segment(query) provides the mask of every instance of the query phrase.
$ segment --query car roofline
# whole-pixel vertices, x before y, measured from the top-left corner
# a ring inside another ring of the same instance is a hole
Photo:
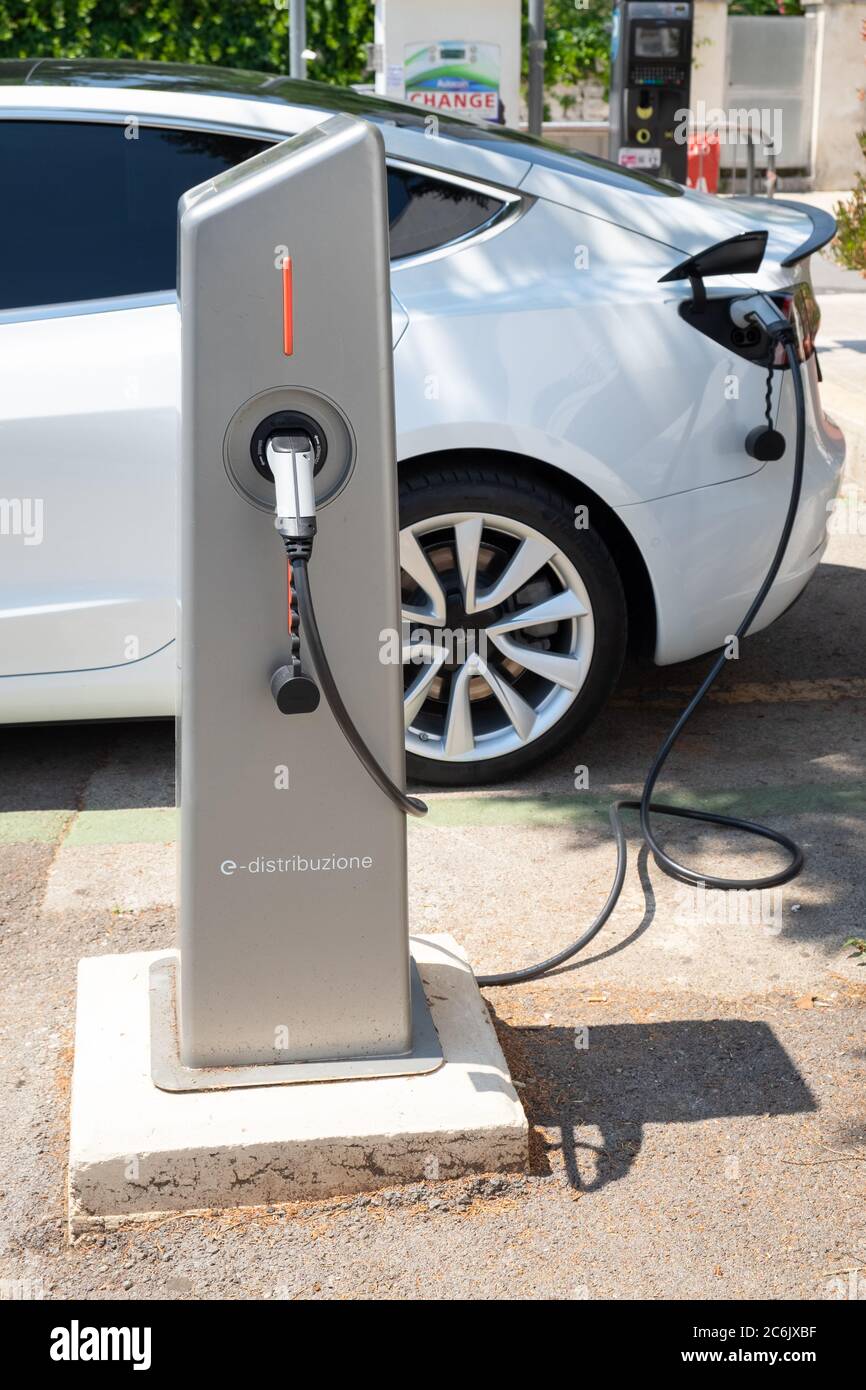
[[[172,92],[142,88],[0,85],[0,123],[12,119],[115,121],[136,118],[147,124],[207,128],[241,136],[277,140],[298,134],[327,120],[333,113],[322,108],[246,100],[242,97]],[[385,123],[379,124],[389,155],[410,160],[457,175],[516,190],[532,166],[523,159],[490,151],[469,141],[431,140],[421,131]]]
[[[0,59],[0,115],[8,116],[13,106],[23,106],[33,115],[45,108],[75,112],[83,119],[93,111],[202,122],[280,137],[306,130],[337,112],[369,119],[383,131],[390,154],[418,159],[419,142],[431,140],[436,157],[424,160],[431,166],[519,189],[533,168],[546,167],[595,187],[603,202],[605,184],[611,191],[673,196],[682,194],[682,188],[639,171],[627,170],[591,155],[566,150],[503,127],[453,118],[351,88],[240,70],[108,60],[104,62],[43,58],[17,83],[3,79],[4,62]],[[19,72],[27,60],[5,60]],[[170,82],[174,74],[181,75],[173,88]]]

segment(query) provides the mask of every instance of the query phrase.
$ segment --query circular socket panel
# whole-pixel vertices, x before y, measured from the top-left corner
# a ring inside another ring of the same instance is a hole
[[[255,430],[250,445],[252,461],[258,472],[270,482],[273,482],[273,475],[267,460],[267,445],[269,440],[276,435],[296,430],[305,431],[310,438],[313,448],[314,475],[318,475],[325,463],[327,456],[327,441],[320,427],[312,417],[297,411],[277,411],[266,417]]]
[[[268,470],[260,467],[257,459],[263,430],[270,417],[282,415],[301,416],[309,420],[319,443],[315,481],[317,507],[324,507],[342,490],[351,475],[354,465],[356,449],[354,435],[348,420],[336,403],[314,390],[304,387],[275,387],[252,397],[240,407],[230,421],[224,440],[224,465],[228,476],[236,490],[245,500],[263,511],[272,512],[274,505],[274,486]]]

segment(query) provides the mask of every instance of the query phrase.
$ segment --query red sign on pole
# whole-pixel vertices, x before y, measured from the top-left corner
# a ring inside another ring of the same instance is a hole
[[[719,135],[713,131],[689,136],[687,152],[687,187],[709,193],[718,193],[720,162],[720,146]]]

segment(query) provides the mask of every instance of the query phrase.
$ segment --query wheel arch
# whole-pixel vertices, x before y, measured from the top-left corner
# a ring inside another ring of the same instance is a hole
[[[558,488],[576,505],[587,505],[593,523],[611,554],[619,572],[627,602],[629,650],[641,657],[651,659],[655,649],[657,618],[654,590],[648,569],[637,543],[615,510],[581,480],[542,460],[518,453],[495,449],[466,448],[431,451],[398,460],[398,472],[401,477],[409,477],[414,469],[482,464],[508,467],[514,473],[530,474]]]

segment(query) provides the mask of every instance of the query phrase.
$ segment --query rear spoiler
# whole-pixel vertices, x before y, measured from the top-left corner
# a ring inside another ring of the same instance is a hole
[[[790,267],[805,259],[830,242],[836,234],[837,228],[836,219],[830,214],[809,204],[784,200],[774,199],[774,203],[805,214],[812,223],[812,233],[799,247],[780,263],[785,267]]]

